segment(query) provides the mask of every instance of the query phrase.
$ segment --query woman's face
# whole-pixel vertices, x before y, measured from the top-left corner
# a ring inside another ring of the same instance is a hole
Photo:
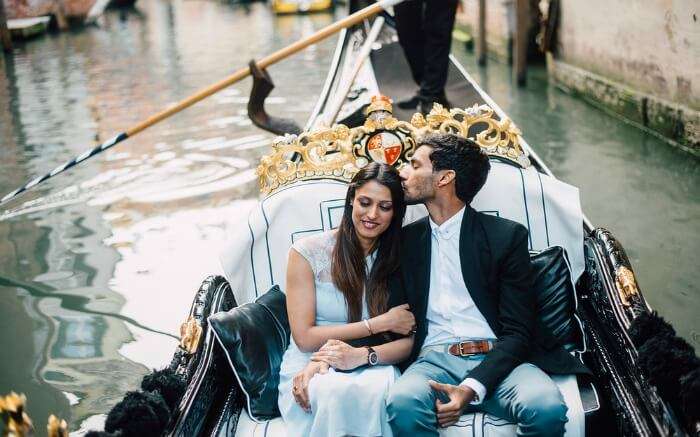
[[[390,189],[374,180],[372,180],[357,188],[355,194],[353,201],[352,216],[352,221],[359,239],[368,242],[377,238],[389,227],[394,213],[394,208]]]

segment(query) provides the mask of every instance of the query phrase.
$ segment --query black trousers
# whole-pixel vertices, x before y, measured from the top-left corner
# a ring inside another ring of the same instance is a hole
[[[414,81],[420,86],[419,96],[433,100],[444,96],[444,89],[446,85],[452,36],[458,0],[407,0],[394,7],[397,29],[399,40],[410,66]]]

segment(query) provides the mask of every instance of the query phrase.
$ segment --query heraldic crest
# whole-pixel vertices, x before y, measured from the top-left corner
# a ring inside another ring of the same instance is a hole
[[[349,181],[355,173],[372,161],[400,167],[409,161],[421,136],[433,132],[447,132],[467,137],[477,142],[490,157],[504,160],[524,168],[529,166],[530,162],[520,143],[522,133],[508,118],[499,118],[488,105],[477,105],[464,109],[446,109],[437,103],[426,117],[416,112],[408,123],[394,118],[390,98],[381,95],[373,97],[366,111],[367,117],[363,125],[352,128],[339,124],[329,127],[324,127],[296,135],[287,135],[275,139],[272,145],[273,153],[263,156],[256,171],[262,192],[268,194],[283,186],[302,180],[325,178]]]

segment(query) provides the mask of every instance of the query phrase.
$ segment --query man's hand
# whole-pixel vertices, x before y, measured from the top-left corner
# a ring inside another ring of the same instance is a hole
[[[311,411],[308,390],[308,386],[310,381],[316,373],[324,374],[328,372],[329,367],[326,363],[310,362],[305,368],[294,376],[293,381],[292,392],[295,400],[307,413]]]
[[[339,340],[330,339],[316,352],[312,354],[311,361],[327,363],[329,366],[339,370],[351,370],[366,364],[368,359],[368,351],[365,347],[357,348],[353,347]]]
[[[412,312],[411,313],[408,303],[393,307],[385,313],[376,317],[371,320],[373,325],[377,325],[377,332],[390,331],[405,336],[415,332],[416,324],[415,318]]]
[[[436,399],[436,410],[438,423],[440,427],[446,428],[456,423],[459,419],[465,407],[474,399],[475,393],[471,388],[464,386],[458,386],[440,383],[430,380],[429,383],[432,389],[438,392],[443,392],[449,397],[450,401],[444,404],[440,399]]]

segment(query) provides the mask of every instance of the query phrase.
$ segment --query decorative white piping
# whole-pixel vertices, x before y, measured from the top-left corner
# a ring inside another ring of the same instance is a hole
[[[249,416],[254,422],[259,423],[266,423],[263,421],[261,421],[252,415],[252,411],[250,401],[250,397],[248,393],[243,386],[243,385],[236,369],[230,357],[229,353],[227,349],[218,335],[215,329],[212,328],[212,333],[213,331],[215,337],[224,351],[225,354],[238,383],[246,398],[247,410]]]

